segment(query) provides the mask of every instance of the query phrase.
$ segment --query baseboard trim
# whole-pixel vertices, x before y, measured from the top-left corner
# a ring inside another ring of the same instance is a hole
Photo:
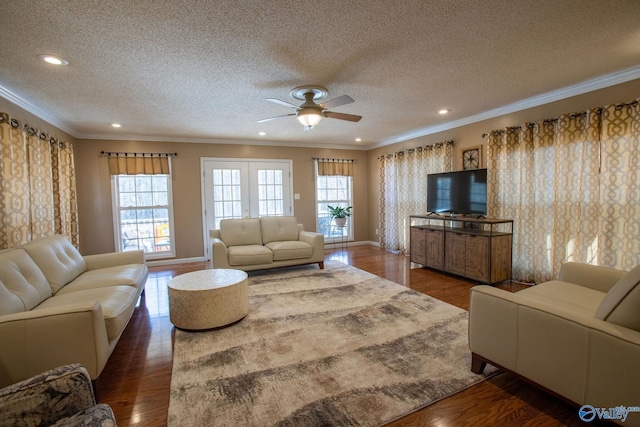
[[[350,242],[345,242],[344,245],[348,247],[357,246],[362,246],[369,245],[373,246],[380,247],[379,242],[369,241],[348,241]],[[335,247],[333,246],[338,247],[342,243],[338,241],[334,242],[325,242],[324,246],[326,250],[327,249],[332,249]]]
[[[204,256],[202,257],[185,258],[177,259],[167,259],[159,260],[147,261],[147,266],[161,266],[181,264],[187,263],[204,262],[208,261]]]

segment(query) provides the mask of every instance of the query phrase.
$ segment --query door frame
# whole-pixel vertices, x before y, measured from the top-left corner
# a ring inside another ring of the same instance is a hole
[[[208,225],[207,223],[206,200],[205,164],[208,162],[222,162],[247,163],[247,165],[251,163],[287,163],[289,166],[289,174],[288,183],[290,191],[289,192],[290,215],[295,216],[294,208],[293,173],[293,159],[261,158],[236,158],[200,157],[201,173],[201,211],[204,251],[204,256],[207,260],[211,260],[211,249]]]

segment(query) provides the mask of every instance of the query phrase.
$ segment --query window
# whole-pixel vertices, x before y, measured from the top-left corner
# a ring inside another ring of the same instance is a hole
[[[241,169],[228,169],[212,169],[213,211],[215,219],[215,227],[219,228],[220,219],[242,218],[241,173]]]
[[[259,216],[281,216],[284,214],[283,185],[283,170],[257,169],[258,180],[257,184],[258,190],[258,194]]]
[[[353,228],[351,218],[348,219],[345,227],[338,227],[332,219],[328,210],[328,205],[345,207],[352,206],[352,177],[348,176],[327,176],[317,175],[316,171],[317,226],[317,230],[325,236],[325,240],[330,241],[339,240],[345,238],[349,240],[353,240]]]
[[[157,174],[155,175],[113,175],[115,233],[117,249],[123,251],[142,249],[147,254],[147,258],[154,258],[175,256],[175,245],[173,229],[173,217],[171,183],[170,174]]]

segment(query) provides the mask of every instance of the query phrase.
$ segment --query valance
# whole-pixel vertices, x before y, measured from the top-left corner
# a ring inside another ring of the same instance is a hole
[[[354,166],[355,160],[351,159],[335,159],[317,158],[318,171],[318,175],[323,176],[354,176]]]
[[[145,174],[149,175],[158,174],[170,174],[170,168],[169,157],[173,155],[177,155],[177,153],[105,153],[104,151],[99,154],[107,157],[110,175],[128,175]]]

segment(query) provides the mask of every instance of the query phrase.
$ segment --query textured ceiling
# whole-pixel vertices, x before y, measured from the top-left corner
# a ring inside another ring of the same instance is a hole
[[[79,138],[93,138],[221,142],[255,140],[297,145],[320,145],[359,148],[379,146],[484,117],[492,110],[527,105],[552,93],[574,94],[566,88],[579,90],[602,81],[618,82],[640,77],[640,0],[483,0],[328,0],[320,1],[298,0],[186,1],[170,0],[106,1],[0,0],[0,95]],[[256,120],[295,111],[264,99],[275,98],[299,104],[288,95],[292,87],[317,84],[329,89],[327,100],[347,93],[356,101],[333,111],[364,116],[359,123],[324,118],[314,129],[306,132],[293,116],[258,124]],[[67,67],[53,67],[36,59],[38,54],[57,54],[70,62]],[[447,117],[436,114],[440,108],[452,109]],[[124,125],[119,129],[110,128],[112,121]]]

